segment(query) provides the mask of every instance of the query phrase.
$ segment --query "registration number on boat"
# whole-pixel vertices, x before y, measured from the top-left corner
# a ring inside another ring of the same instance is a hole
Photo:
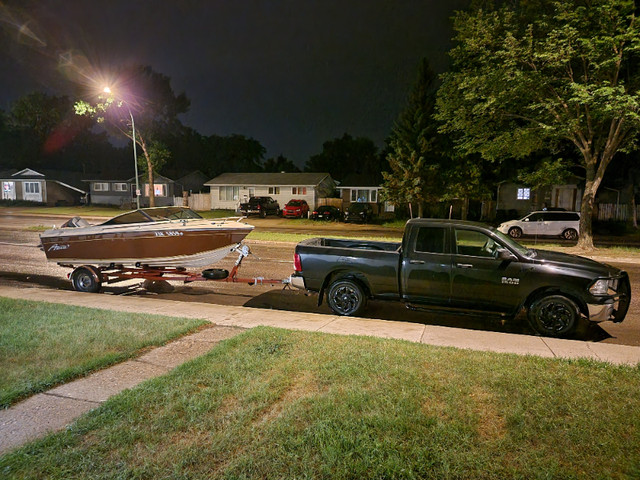
[[[156,237],[175,236],[182,236],[183,234],[183,232],[179,231],[158,231],[154,233]]]

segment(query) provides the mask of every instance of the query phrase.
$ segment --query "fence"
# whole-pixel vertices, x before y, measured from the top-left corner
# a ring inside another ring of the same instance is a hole
[[[625,204],[597,204],[597,219],[603,221],[628,221],[632,220],[633,209],[631,205]],[[640,212],[640,206],[636,206],[636,217]]]
[[[192,194],[187,197],[188,205],[191,209],[198,211],[204,211],[211,210],[211,198],[209,193],[204,193],[200,194]],[[174,197],[173,200],[175,206],[184,206],[185,197]]]

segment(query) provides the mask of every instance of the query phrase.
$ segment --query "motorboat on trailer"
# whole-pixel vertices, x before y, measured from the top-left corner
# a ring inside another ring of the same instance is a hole
[[[201,267],[217,263],[233,250],[255,227],[241,222],[244,217],[236,217],[212,220],[203,218],[191,209],[184,207],[169,206],[137,209],[114,217],[103,223],[92,225],[80,217],[74,217],[58,228],[47,230],[40,235],[41,244],[48,261],[57,263],[62,266],[92,265],[101,269],[131,267],[167,267],[182,268]]]

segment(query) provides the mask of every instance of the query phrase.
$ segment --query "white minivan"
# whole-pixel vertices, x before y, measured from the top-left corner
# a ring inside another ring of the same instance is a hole
[[[580,212],[558,211],[537,211],[529,214],[521,219],[508,221],[503,223],[498,226],[498,230],[515,238],[519,238],[524,235],[555,236],[560,236],[568,240],[576,240],[579,235],[579,226]]]

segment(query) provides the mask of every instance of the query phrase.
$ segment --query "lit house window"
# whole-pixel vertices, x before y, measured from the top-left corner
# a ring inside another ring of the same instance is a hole
[[[269,187],[268,191],[270,195],[272,195],[276,194],[276,195],[280,193],[280,187]]]
[[[128,191],[128,188],[126,183],[115,183],[113,184],[114,188],[114,191],[120,192],[124,192]]]
[[[517,199],[520,200],[529,200],[530,198],[530,188],[518,188],[517,191]]]
[[[154,184],[154,197],[166,197],[167,195],[167,188],[166,184]],[[149,184],[145,184],[145,196],[149,196]]]
[[[292,187],[292,195],[306,195],[307,191],[306,187]]]
[[[239,197],[239,187],[229,186],[219,187],[219,201],[237,201]]]
[[[109,191],[109,183],[95,182],[93,185],[93,187],[94,191],[98,192],[99,191]]]

